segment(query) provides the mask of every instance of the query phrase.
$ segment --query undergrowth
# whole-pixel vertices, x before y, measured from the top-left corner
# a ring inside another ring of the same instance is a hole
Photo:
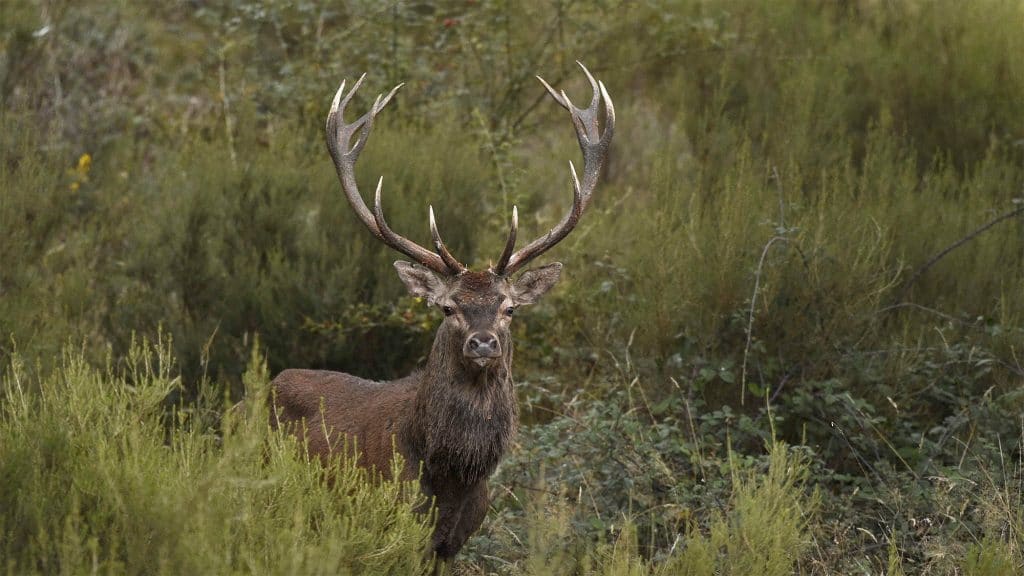
[[[742,495],[790,478],[801,515],[762,506],[779,540],[755,546],[792,548],[791,570],[802,573],[998,574],[1024,566],[1020,527],[1024,303],[1024,13],[1019,3],[1003,0],[821,1],[663,0],[652,2],[349,2],[245,0],[155,4],[26,0],[0,4],[0,367],[5,371],[2,521],[6,570],[48,572],[58,563],[86,570],[94,561],[115,571],[198,570],[179,551],[192,547],[208,572],[340,569],[353,531],[388,537],[373,518],[402,512],[353,481],[350,493],[327,487],[279,441],[217,424],[225,400],[244,397],[257,334],[269,374],[290,367],[337,369],[380,380],[407,374],[425,355],[438,318],[395,282],[389,254],[350,213],[323,144],[322,123],[339,81],[369,72],[351,113],[366,111],[377,92],[408,82],[377,123],[356,171],[364,194],[384,175],[383,206],[394,229],[429,246],[426,208],[432,203],[449,248],[478,269],[497,257],[513,204],[519,207],[521,239],[538,237],[561,218],[572,199],[566,161],[578,155],[569,120],[532,79],[538,73],[579,100],[586,86],[573,61],[580,59],[606,84],[617,105],[617,133],[598,192],[574,233],[549,254],[567,265],[559,290],[514,322],[523,422],[518,445],[497,475],[493,509],[460,568],[471,573],[657,572],[700,554],[720,573],[746,573],[728,540],[742,534]],[[132,376],[135,333],[157,338],[158,327],[173,335],[174,371]],[[402,541],[383,555],[410,562],[423,521],[401,516]],[[781,453],[799,474],[772,476]],[[367,526],[347,524],[358,500]]]
[[[253,355],[245,379],[249,401],[244,415],[223,411],[221,403],[180,408],[166,406],[165,397],[182,384],[167,344],[134,344],[123,366],[89,367],[79,350],[64,352],[58,369],[41,381],[27,376],[18,357],[3,377],[0,425],[0,553],[4,570],[12,574],[42,573],[217,574],[244,572],[264,574],[413,574],[423,570],[423,550],[431,529],[429,518],[415,515],[412,509],[419,499],[414,483],[371,481],[364,470],[339,462],[324,470],[316,459],[308,461],[292,438],[270,432],[265,401],[268,379],[264,360]],[[228,419],[215,429],[210,427],[209,416],[222,413]]]

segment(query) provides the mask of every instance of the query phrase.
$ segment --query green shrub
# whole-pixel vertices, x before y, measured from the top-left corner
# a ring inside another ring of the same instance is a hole
[[[93,570],[115,573],[229,573],[292,574],[296,573],[411,574],[421,571],[430,525],[411,511],[417,500],[415,483],[370,481],[365,472],[340,462],[326,470],[300,456],[301,450],[290,437],[270,433],[265,405],[267,378],[265,363],[255,355],[246,374],[248,418],[238,421],[228,412],[222,436],[205,426],[200,409],[171,411],[172,425],[164,427],[164,397],[180,384],[168,346],[133,346],[128,367],[99,369],[88,366],[78,351],[65,353],[59,369],[42,381],[30,382],[17,364],[3,376],[2,418],[0,422],[0,546],[6,569],[13,573],[75,573]]]
[[[746,575],[760,574],[781,576],[794,573],[810,546],[811,536],[807,531],[816,503],[816,497],[806,497],[804,489],[809,469],[798,453],[790,453],[784,445],[776,443],[770,447],[768,467],[762,476],[734,470],[732,505],[730,509],[712,520],[708,536],[704,536],[697,530],[690,530],[680,555],[665,562],[664,573],[711,575],[715,574]]]
[[[1022,565],[1019,551],[1015,552],[1012,547],[1001,541],[992,539],[988,539],[970,548],[964,561],[963,572],[969,576],[991,576],[1016,573]]]
[[[734,459],[720,462],[724,481],[720,502],[697,511],[666,503],[640,513],[634,508],[611,512],[610,522],[595,534],[586,528],[602,523],[601,513],[612,509],[593,506],[600,490],[591,477],[573,494],[571,482],[559,477],[527,491],[518,490],[517,501],[526,502],[521,524],[503,519],[497,528],[485,528],[493,537],[506,530],[512,541],[504,544],[517,555],[506,554],[498,564],[492,555],[480,559],[502,573],[538,575],[582,574],[638,576],[672,574],[711,575],[715,574],[746,575],[792,574],[808,562],[811,540],[810,531],[819,497],[808,489],[810,464],[802,454],[779,443],[770,446],[766,457],[747,464]],[[653,554],[637,533],[651,524],[644,516],[681,514],[689,519],[683,530],[675,533],[671,544]],[[681,493],[693,489],[688,478],[670,490]],[[632,492],[638,496],[644,488],[639,485]],[[511,485],[516,488],[529,488],[520,484]],[[632,504],[639,507],[639,499]]]

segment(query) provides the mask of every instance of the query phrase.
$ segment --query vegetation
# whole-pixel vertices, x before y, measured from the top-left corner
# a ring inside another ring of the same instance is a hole
[[[361,469],[350,467],[323,470],[317,461],[305,462],[290,436],[266,435],[267,409],[265,402],[248,402],[246,418],[224,424],[222,437],[206,433],[200,404],[188,411],[172,411],[173,424],[165,426],[161,401],[175,385],[169,349],[142,345],[132,348],[129,367],[120,373],[88,367],[77,354],[67,353],[60,368],[33,393],[24,390],[22,369],[16,365],[5,382],[0,474],[4,481],[4,557],[11,573],[78,573],[89,571],[140,573],[339,573],[368,574],[417,572],[423,560],[422,547],[429,537],[429,522],[402,502],[417,491],[414,483],[370,483]],[[266,397],[267,371],[255,356],[246,375],[247,392],[254,398]]]
[[[269,375],[285,367],[328,367],[380,379],[406,373],[426,354],[439,314],[404,295],[390,265],[395,256],[373,240],[344,203],[320,131],[339,81],[369,72],[352,113],[398,82],[408,83],[378,122],[357,170],[364,191],[383,174],[385,209],[394,228],[426,245],[426,206],[433,203],[452,251],[478,267],[497,257],[513,204],[520,208],[522,237],[539,234],[560,218],[572,195],[566,162],[578,154],[569,122],[531,77],[537,73],[581,99],[585,89],[573,61],[580,58],[608,86],[619,114],[612,158],[593,204],[577,231],[551,253],[567,265],[560,289],[516,320],[516,371],[524,420],[517,447],[495,477],[493,509],[454,570],[470,574],[1005,574],[1024,569],[1022,450],[1024,436],[1024,67],[1024,7],[1009,0],[816,1],[666,0],[643,2],[348,2],[223,0],[141,5],[127,2],[32,0],[0,4],[0,563],[6,572],[405,573],[422,569],[421,545],[431,520],[413,515],[411,487],[371,481],[343,464],[328,472],[302,460],[289,441],[226,409],[236,399],[263,395]]]

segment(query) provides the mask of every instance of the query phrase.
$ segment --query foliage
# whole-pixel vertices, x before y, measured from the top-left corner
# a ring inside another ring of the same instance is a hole
[[[269,433],[269,418],[265,405],[268,377],[264,360],[254,354],[245,378],[249,399],[244,420],[229,412],[220,436],[204,422],[210,412],[221,413],[219,406],[197,405],[165,414],[175,421],[165,426],[163,398],[180,384],[167,343],[148,344],[134,344],[124,366],[89,367],[79,352],[68,351],[53,374],[40,382],[27,377],[18,362],[4,375],[0,440],[0,546],[6,569],[12,573],[75,573],[93,570],[115,573],[160,573],[371,574],[416,573],[423,568],[423,547],[429,536],[431,524],[411,511],[417,503],[415,484],[370,480],[364,470],[339,462],[324,470],[317,461],[307,461],[292,438]]]
[[[523,448],[503,463],[496,477],[497,513],[471,543],[468,563],[484,566],[485,572],[503,574],[733,574],[790,573],[807,560],[811,536],[808,529],[820,498],[808,483],[812,467],[807,451],[773,443],[762,454],[742,456],[727,449],[719,453],[701,450],[702,441],[712,440],[710,428],[698,437],[692,435],[696,425],[659,412],[653,427],[647,419],[652,414],[637,396],[635,406],[624,396],[606,399],[568,400],[564,412],[544,425],[532,426],[522,440]]]
[[[287,453],[252,430],[219,446],[212,426],[224,397],[240,398],[257,333],[270,372],[295,366],[344,370],[376,379],[403,375],[425,356],[438,314],[402,294],[387,251],[364,230],[342,198],[319,132],[331,96],[342,79],[369,72],[351,114],[365,112],[376,92],[407,82],[380,118],[357,170],[363,193],[384,174],[384,208],[394,228],[427,245],[426,206],[433,203],[448,246],[478,268],[497,256],[512,205],[520,207],[522,239],[544,233],[562,216],[571,196],[566,161],[577,154],[569,120],[531,78],[538,73],[576,97],[585,87],[573,60],[584,60],[617,101],[617,133],[599,191],[577,230],[550,254],[567,264],[561,288],[514,323],[524,421],[517,449],[498,472],[494,507],[460,568],[505,573],[658,573],[712,541],[718,570],[744,572],[713,527],[735,536],[743,486],[770,486],[777,440],[808,469],[800,506],[821,497],[817,516],[788,517],[772,534],[818,539],[792,561],[805,573],[995,573],[1024,566],[1019,515],[1024,316],[1024,59],[1024,10],[1018,2],[746,0],[320,2],[309,0],[225,0],[152,4],[28,0],[0,4],[0,364],[7,373],[3,426],[34,439],[24,449],[0,436],[5,481],[28,495],[3,491],[4,554],[19,568],[47,572],[54,563],[110,562],[114,572],[144,570],[127,548],[136,544],[171,570],[193,568],[176,552],[194,544],[209,571],[329,567],[341,549],[325,540],[304,551],[280,549],[297,534],[342,534],[346,511],[296,458],[258,462],[256,445]],[[127,417],[134,334],[156,335],[171,332],[179,381],[149,388],[141,430]],[[83,454],[100,453],[100,464],[132,447],[139,467],[105,473]],[[260,504],[292,496],[302,515],[286,518]],[[211,511],[195,521],[180,517],[182,497]],[[236,491],[214,474],[230,465],[244,481]],[[49,399],[60,389],[84,405],[60,408]],[[282,564],[252,556],[246,550],[279,550]],[[80,438],[42,424],[72,423]],[[110,425],[87,429],[81,417]],[[231,507],[252,511],[236,522]]]

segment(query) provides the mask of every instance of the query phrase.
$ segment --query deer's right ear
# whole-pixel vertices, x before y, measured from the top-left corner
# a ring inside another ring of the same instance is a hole
[[[528,270],[521,275],[513,284],[513,293],[515,302],[519,305],[533,304],[558,282],[562,267],[561,263],[555,262],[541,267]]]
[[[413,296],[424,298],[431,305],[436,305],[444,295],[446,288],[446,284],[436,273],[421,265],[403,261],[395,261],[394,265],[400,278]]]

